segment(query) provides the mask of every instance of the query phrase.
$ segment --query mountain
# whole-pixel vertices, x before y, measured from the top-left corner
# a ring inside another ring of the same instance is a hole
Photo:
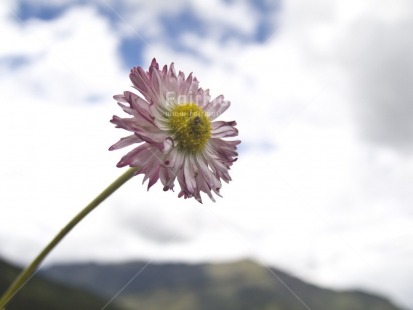
[[[52,266],[43,271],[43,275],[51,279],[82,288],[106,298],[115,300],[126,309],[134,310],[138,309],[151,310],[159,309],[178,310],[208,310],[212,309],[225,310],[320,310],[393,310],[400,309],[383,297],[360,291],[336,291],[315,286],[300,280],[279,270],[266,268],[251,261],[240,261],[235,263],[190,265],[186,264],[147,264],[139,262],[134,262],[119,264],[98,264],[90,263]]]
[[[40,276],[36,275],[22,289],[7,306],[7,310],[75,310],[94,310],[92,309],[100,310],[107,303],[107,299],[98,296],[89,292],[86,292],[81,289],[72,287],[46,279]],[[3,293],[14,279],[20,273],[21,269],[0,259],[0,293]],[[122,308],[114,304],[104,309],[111,310],[122,310]]]

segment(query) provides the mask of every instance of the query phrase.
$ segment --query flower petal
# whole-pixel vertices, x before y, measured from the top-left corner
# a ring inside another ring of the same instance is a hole
[[[114,150],[126,147],[132,144],[137,143],[144,142],[134,134],[123,138],[122,138],[116,143],[109,148],[109,150]]]
[[[204,110],[210,118],[212,120],[214,120],[226,111],[230,106],[230,101],[226,101],[224,100],[224,96],[221,95],[216,98],[205,105]]]
[[[189,156],[187,156],[185,161],[183,170],[184,174],[184,178],[186,186],[186,190],[190,193],[193,194],[195,191],[196,187],[196,183],[195,178],[196,174],[194,170],[194,163],[192,162],[192,158]]]
[[[141,169],[145,168],[146,163],[152,159],[158,162],[162,161],[162,154],[159,150],[148,143],[139,146],[134,149],[122,157],[121,161],[116,165],[119,167],[123,167],[128,165],[132,167],[141,167]]]
[[[232,137],[238,135],[238,130],[233,126],[237,126],[235,121],[227,122],[222,121],[218,121],[216,122],[211,123],[211,127],[212,131],[211,132],[211,136],[214,138]]]

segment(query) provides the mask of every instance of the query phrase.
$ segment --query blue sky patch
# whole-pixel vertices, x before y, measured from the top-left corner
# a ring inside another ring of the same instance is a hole
[[[35,5],[31,3],[28,3],[24,1],[20,1],[17,12],[17,16],[20,20],[25,21],[29,20],[34,18],[44,20],[52,20],[56,18],[64,12],[69,6],[55,6]]]
[[[30,62],[30,59],[27,57],[22,56],[18,55],[13,55],[15,56],[9,56],[0,58],[0,65],[4,65],[9,69],[18,69],[26,65]]]
[[[125,67],[130,68],[145,65],[143,63],[142,52],[144,48],[147,43],[142,40],[141,38],[134,36],[135,37],[125,38],[121,41],[120,51]]]
[[[162,40],[165,40],[170,47],[177,51],[194,56],[204,61],[209,61],[194,48],[185,45],[180,41],[183,35],[190,33],[202,38],[209,36],[209,23],[196,14],[189,6],[181,11],[172,15],[170,14],[159,14],[158,19],[160,21],[163,33]],[[262,43],[266,41],[274,31],[274,23],[271,19],[274,11],[279,9],[279,1],[249,0],[250,9],[258,13],[260,17],[253,34],[249,35],[243,32],[235,26],[222,25],[220,29],[219,43],[224,44],[229,41],[235,40],[245,44],[249,44],[255,42]],[[34,18],[44,20],[53,20],[75,5],[94,5],[100,14],[109,20],[113,27],[118,27],[119,23],[125,22],[114,11],[120,14],[125,9],[121,3],[117,4],[115,2],[116,7],[110,7],[104,4],[99,4],[82,0],[75,0],[69,5],[35,5],[31,2],[25,1],[20,1],[17,15],[23,21]],[[129,68],[135,66],[142,65],[142,51],[147,43],[144,41],[150,42],[152,38],[142,38],[136,36],[121,38],[121,43],[119,49],[125,67]],[[21,59],[16,58],[10,61],[12,66],[19,66],[25,62]],[[234,0],[222,0],[229,3],[234,3]]]

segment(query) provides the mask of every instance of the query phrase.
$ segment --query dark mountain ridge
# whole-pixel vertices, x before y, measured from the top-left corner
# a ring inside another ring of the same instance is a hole
[[[315,286],[274,268],[269,269],[251,261],[238,261],[240,262],[217,264],[192,264],[172,263],[162,264],[135,262],[116,264],[104,264],[88,263],[52,266],[41,272],[44,276],[50,279],[81,288],[109,299],[113,298],[126,309],[177,309],[181,310],[192,309],[247,310],[251,309],[264,310],[271,309],[290,310],[307,309],[316,310],[393,310],[400,309],[385,298],[373,294],[355,290],[351,291],[337,291]]]
[[[42,276],[36,275],[18,292],[6,308],[8,310],[75,310],[86,310],[101,309],[107,302],[107,298],[101,297],[82,289],[51,280],[45,279]],[[0,259],[0,293],[2,294],[16,277],[20,273],[21,269],[5,261]],[[122,308],[115,303],[106,308],[108,310],[122,310]]]

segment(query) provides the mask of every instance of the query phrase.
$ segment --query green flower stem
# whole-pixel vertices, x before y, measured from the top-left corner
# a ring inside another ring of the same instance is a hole
[[[23,270],[10,286],[0,299],[0,309],[4,309],[5,307],[19,290],[29,281],[36,271],[37,269],[44,259],[53,249],[76,225],[102,202],[132,177],[138,168],[136,167],[130,168],[111,184],[104,190],[79,213],[61,230],[27,267]]]

